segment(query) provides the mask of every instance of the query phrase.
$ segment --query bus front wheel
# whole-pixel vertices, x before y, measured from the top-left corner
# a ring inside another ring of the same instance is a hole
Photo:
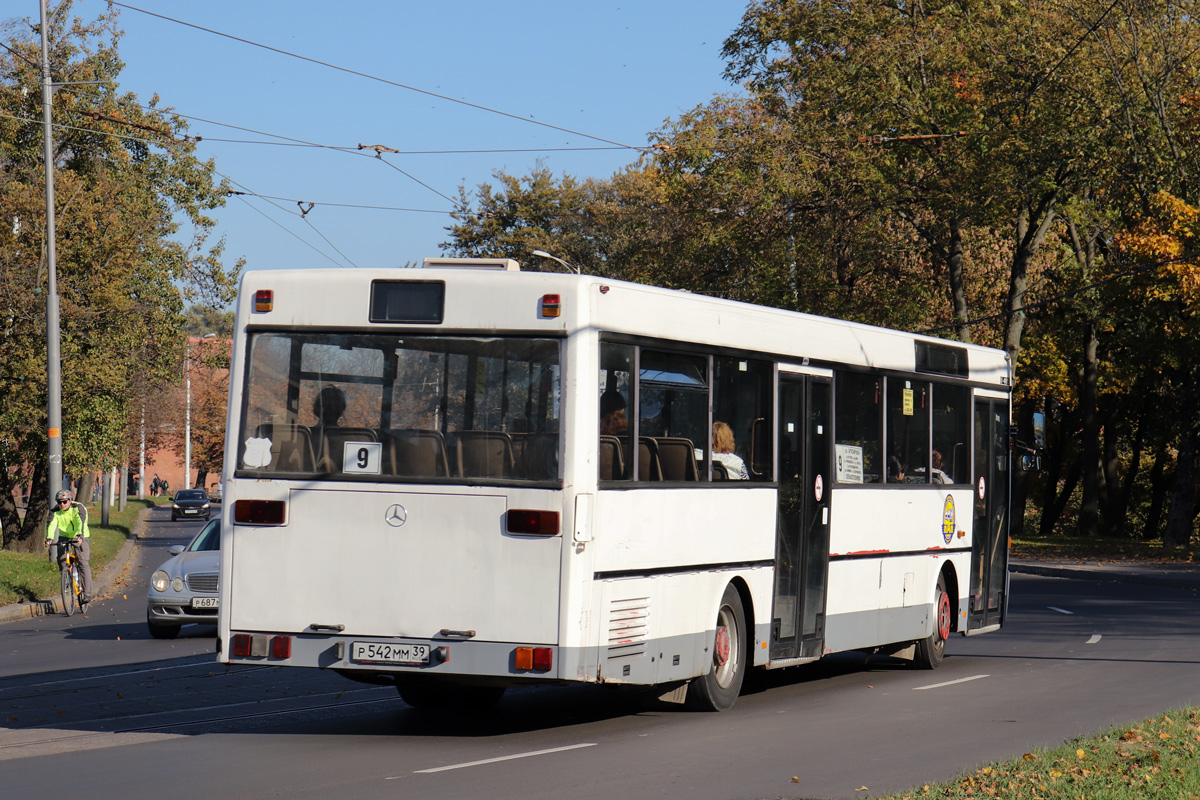
[[[930,636],[917,642],[913,665],[922,669],[933,669],[939,666],[944,658],[945,646],[951,630],[952,615],[950,599],[946,589],[945,576],[940,574],[936,587],[934,608],[935,612],[934,629]]]
[[[688,686],[687,701],[694,708],[711,711],[723,711],[733,706],[739,695],[746,671],[747,651],[747,638],[745,614],[740,595],[731,583],[726,587],[716,619],[716,628],[712,645],[712,667],[706,674],[692,679]]]

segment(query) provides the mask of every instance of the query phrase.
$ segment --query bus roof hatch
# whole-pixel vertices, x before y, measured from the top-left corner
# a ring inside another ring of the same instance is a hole
[[[503,258],[424,258],[422,268],[463,268],[520,271],[520,266],[516,260]]]

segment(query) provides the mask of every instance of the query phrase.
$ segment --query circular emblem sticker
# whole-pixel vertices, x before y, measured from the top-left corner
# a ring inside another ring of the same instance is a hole
[[[980,500],[983,500],[985,496],[985,479],[981,476],[978,482],[978,496]]]
[[[819,474],[815,477],[814,488],[814,493],[816,502],[821,502],[823,495],[823,477]]]
[[[944,502],[942,528],[942,534],[945,542],[949,544],[953,539],[955,528],[955,506],[952,496],[947,495]]]

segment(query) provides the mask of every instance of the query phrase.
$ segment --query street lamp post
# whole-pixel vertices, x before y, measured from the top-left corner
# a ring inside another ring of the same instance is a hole
[[[541,250],[535,250],[530,254],[537,257],[545,258],[559,263],[569,271],[577,274],[581,274],[581,268],[573,266],[564,260]]]

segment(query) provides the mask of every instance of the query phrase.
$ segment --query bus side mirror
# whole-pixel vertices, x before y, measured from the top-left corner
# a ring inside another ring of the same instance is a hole
[[[1034,439],[1034,449],[1040,453],[1045,449],[1045,415],[1040,412],[1035,412],[1032,418]]]
[[[1021,456],[1021,469],[1025,472],[1037,472],[1041,470],[1041,456],[1037,454],[1026,454]]]

